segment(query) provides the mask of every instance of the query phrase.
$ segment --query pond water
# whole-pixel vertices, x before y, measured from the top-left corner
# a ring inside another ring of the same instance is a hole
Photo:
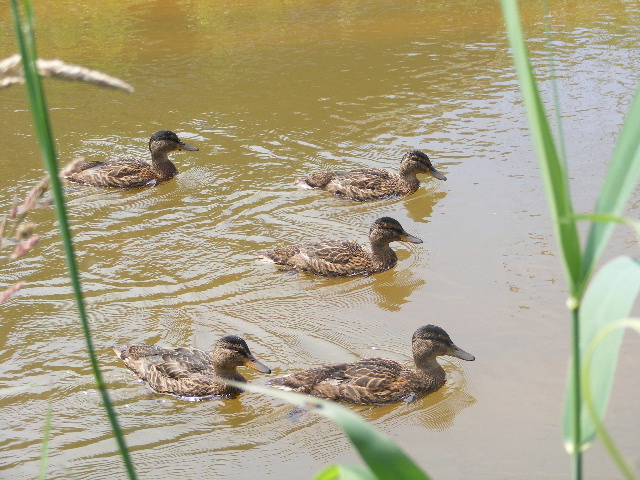
[[[561,416],[569,342],[564,282],[498,4],[489,0],[248,2],[148,1],[61,1],[36,5],[39,55],[95,68],[133,84],[133,94],[47,79],[46,88],[61,163],[79,155],[96,160],[129,152],[145,155],[150,134],[168,128],[201,150],[172,155],[180,176],[155,188],[131,191],[67,185],[68,205],[92,329],[101,364],[140,478],[310,478],[327,463],[362,463],[337,426],[312,414],[293,415],[289,404],[249,392],[236,399],[190,402],[149,392],[108,348],[115,342],[146,342],[209,349],[223,334],[243,335],[256,357],[278,375],[328,363],[381,355],[413,366],[409,341],[415,328],[431,323],[444,327],[456,344],[477,357],[472,363],[442,358],[450,380],[441,391],[411,404],[353,408],[399,444],[435,479],[568,478],[569,461],[561,442]],[[37,475],[46,409],[52,403],[52,426],[47,478],[123,478],[124,470],[90,372],[58,237],[52,208],[33,213],[42,241],[31,255],[1,266],[0,289],[21,279],[27,283],[21,292],[1,307],[0,376],[1,388],[24,387],[0,395],[0,470],[5,478],[33,478]],[[583,2],[565,0],[552,4],[553,49],[575,205],[580,212],[591,208],[640,73],[640,7],[635,1]],[[366,241],[370,224],[379,216],[393,216],[424,244],[393,244],[400,259],[395,269],[370,277],[330,279],[284,272],[257,260],[255,250],[327,237]],[[427,177],[415,195],[357,205],[294,185],[295,178],[316,170],[370,167],[396,170],[403,152],[422,149],[448,178],[445,183]],[[23,88],[0,91],[0,207],[6,212],[15,195],[22,196],[44,175]],[[638,471],[638,339],[626,338],[606,425]],[[543,74],[549,72],[543,15],[538,5],[527,5],[523,17],[535,61]],[[590,479],[622,478],[597,441],[584,460]],[[10,14],[6,8],[0,15],[0,57],[15,53]],[[621,231],[610,245],[609,256],[639,254],[636,239]],[[269,376],[244,370],[249,381],[263,385]],[[634,194],[628,215],[639,216],[639,198]],[[544,99],[551,100],[551,84],[543,78]]]

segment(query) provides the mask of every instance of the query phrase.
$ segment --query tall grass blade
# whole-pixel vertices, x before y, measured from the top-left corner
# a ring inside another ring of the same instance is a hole
[[[337,403],[297,393],[290,392],[243,383],[225,381],[231,385],[249,391],[268,395],[309,410],[329,418],[341,427],[364,461],[379,480],[428,480],[430,479],[405,453],[386,436],[373,427],[361,417],[349,409]]]
[[[572,477],[576,480],[582,479],[582,461],[579,445],[581,436],[580,429],[581,388],[580,383],[580,327],[578,313],[580,299],[579,293],[585,280],[582,268],[583,264],[578,232],[571,202],[566,166],[558,154],[550,127],[537,85],[523,34],[516,0],[501,0],[502,9],[531,131],[541,171],[546,194],[563,264],[570,297],[567,304],[571,310],[571,351],[573,367],[569,372],[569,386],[567,394],[574,401],[571,405],[572,439],[573,450],[572,457]]]
[[[47,468],[50,437],[51,426],[52,408],[52,402],[49,400],[46,413],[45,420],[41,453],[40,462],[39,480],[45,480]]]
[[[618,257],[605,265],[596,275],[585,293],[580,310],[581,335],[580,342],[581,357],[583,358],[592,343],[601,330],[616,322],[628,317],[640,290],[640,261],[626,257]],[[589,385],[582,388],[588,388],[593,397],[594,410],[600,419],[605,414],[613,383],[623,331],[616,330],[600,341],[598,347],[593,351],[589,376]],[[569,387],[565,400],[563,432],[566,447],[569,452],[573,451],[573,402],[572,391]],[[581,409],[580,448],[584,450],[595,439],[596,427],[584,407]]]
[[[637,185],[640,174],[640,115],[640,85],[636,93],[622,129],[605,177],[596,206],[595,212],[599,214],[612,215],[616,216],[622,214],[624,208]],[[583,270],[587,273],[594,268],[614,228],[614,223],[598,223],[591,226],[584,254]]]
[[[624,475],[627,480],[637,480],[631,469],[622,456],[607,431],[604,427],[601,414],[598,412],[593,396],[593,392],[590,387],[591,366],[593,362],[593,354],[598,348],[601,342],[614,332],[627,328],[633,329],[640,335],[640,320],[636,319],[628,319],[617,322],[611,323],[598,332],[598,333],[589,346],[585,353],[582,371],[583,381],[583,396],[585,404],[590,417],[593,422],[599,437],[601,441]]]
[[[565,164],[558,154],[548,120],[535,79],[519,18],[516,0],[501,0],[507,30],[530,127],[541,171],[546,194],[561,253],[569,289],[573,295],[582,278],[580,245],[569,192],[569,187]]]
[[[22,57],[26,87],[39,141],[41,151],[51,184],[51,190],[59,223],[61,240],[65,254],[71,282],[81,322],[93,374],[116,439],[130,479],[137,478],[121,431],[100,371],[92,340],[79,277],[63,193],[58,174],[54,140],[40,77],[37,72],[33,9],[29,0],[23,0],[26,22],[22,21],[17,0],[11,0],[11,5],[18,45]]]
[[[634,220],[628,217],[612,215],[610,214],[577,214],[575,217],[576,220],[588,220],[592,222],[611,222],[626,226],[632,229],[635,233],[637,242],[640,244],[640,221]]]

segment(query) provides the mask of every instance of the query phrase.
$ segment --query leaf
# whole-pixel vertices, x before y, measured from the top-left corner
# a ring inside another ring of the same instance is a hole
[[[628,480],[637,480],[632,470],[623,457],[605,428],[602,421],[602,417],[599,416],[593,398],[593,392],[588,388],[583,388],[582,395],[590,418],[593,422],[599,437],[601,441],[621,471]],[[640,320],[636,319],[628,319],[617,322],[611,323],[601,330],[590,344],[584,359],[582,367],[582,383],[583,387],[590,385],[591,366],[594,352],[603,339],[615,332],[627,328],[633,329],[640,334]]]
[[[430,479],[401,449],[386,436],[373,427],[361,417],[346,407],[334,402],[302,394],[231,381],[225,381],[230,385],[246,390],[275,397],[297,406],[308,409],[315,413],[325,416],[339,425],[344,431],[367,465],[379,480],[428,480]]]
[[[605,265],[594,278],[585,293],[579,314],[581,328],[580,343],[580,357],[583,365],[590,345],[601,330],[622,319],[627,318],[640,290],[640,261],[627,257],[618,257]],[[596,413],[601,419],[605,414],[613,382],[623,331],[616,330],[603,339],[595,350],[591,361],[593,366],[589,376],[589,388],[592,393]],[[572,379],[568,379],[564,408],[563,431],[566,450],[571,453],[573,449],[572,440],[573,436],[573,390]],[[586,449],[593,440],[597,431],[583,404],[581,411],[581,426],[580,449]]]
[[[51,434],[52,403],[49,399],[46,414],[43,435],[40,462],[39,480],[46,480],[46,475],[47,467],[49,456],[49,450]]]
[[[377,480],[377,478],[373,475],[371,471],[365,468],[361,467],[342,465],[330,465],[316,475],[313,480]]]
[[[601,188],[595,211],[597,214],[620,215],[628,201],[630,196],[635,189],[640,173],[640,132],[640,86],[639,86],[625,121]],[[589,272],[596,264],[614,228],[614,224],[608,223],[596,223],[591,226],[583,258],[583,272]]]

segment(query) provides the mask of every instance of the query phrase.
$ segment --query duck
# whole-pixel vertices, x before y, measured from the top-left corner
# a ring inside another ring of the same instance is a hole
[[[180,140],[174,132],[167,130],[159,130],[152,135],[149,142],[149,148],[151,155],[151,160],[133,157],[124,157],[106,161],[89,161],[77,163],[73,168],[64,172],[62,176],[70,181],[83,184],[104,187],[129,188],[140,188],[157,185],[171,179],[179,172],[168,156],[170,152],[183,150],[190,151],[198,151],[199,149]]]
[[[416,370],[411,369],[391,359],[377,358],[366,358],[350,363],[342,363],[327,365],[276,378],[267,382],[268,386],[278,389],[307,394],[336,401],[367,405],[379,405],[396,403],[402,401],[410,403],[441,388],[446,381],[446,373],[437,360],[438,356],[446,355],[472,362],[476,358],[455,345],[448,334],[440,327],[433,325],[426,325],[416,330],[412,338],[412,349]]]
[[[301,245],[292,245],[256,252],[261,259],[296,270],[306,271],[319,276],[343,276],[366,275],[377,273],[388,270],[397,264],[397,255],[389,245],[392,241],[400,241],[417,244],[424,243],[421,239],[406,232],[398,221],[390,217],[380,217],[371,225],[369,235],[370,249],[354,241],[327,240]]]
[[[234,335],[227,335],[218,340],[212,352],[187,347],[167,348],[152,344],[117,344],[111,347],[115,353],[141,380],[146,381],[155,392],[182,397],[196,398],[217,396],[236,397],[241,390],[223,383],[219,379],[232,380],[238,382],[246,382],[246,378],[235,369],[240,366],[246,366],[262,373],[268,374],[272,371],[254,357],[244,339]]]
[[[297,179],[297,183],[306,189],[321,189],[332,193],[337,196],[360,202],[384,199],[393,196],[402,196],[414,193],[419,188],[420,182],[416,175],[423,173],[443,181],[448,179],[432,165],[430,159],[424,152],[417,150],[412,150],[403,155],[400,164],[399,174],[380,169],[362,169],[340,172],[319,172]]]

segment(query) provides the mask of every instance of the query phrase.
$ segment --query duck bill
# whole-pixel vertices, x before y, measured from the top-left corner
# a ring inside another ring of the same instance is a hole
[[[432,176],[437,179],[445,181],[447,180],[446,176],[439,172],[439,171],[432,167],[429,173]]]
[[[451,349],[448,354],[448,355],[468,361],[474,361],[475,359],[476,358],[472,355],[461,349],[455,345],[452,345]]]
[[[410,243],[419,244],[423,243],[423,241],[417,237],[416,237],[405,232],[400,239],[401,241]]]
[[[245,366],[246,366],[255,370],[262,373],[270,374],[271,372],[270,368],[260,362],[254,358],[253,358],[246,360]]]
[[[180,148],[181,150],[194,151],[199,151],[199,149],[198,148],[185,143],[181,141],[180,142]]]

